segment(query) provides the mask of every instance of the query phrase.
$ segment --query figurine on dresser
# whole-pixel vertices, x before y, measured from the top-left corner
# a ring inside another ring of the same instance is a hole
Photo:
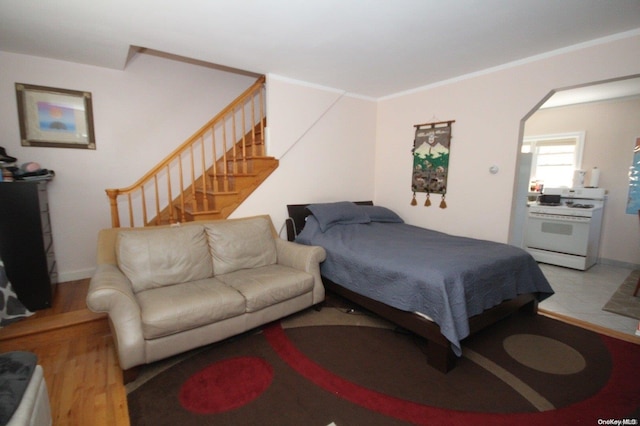
[[[13,177],[13,168],[15,168],[15,164],[17,160],[16,158],[8,155],[4,147],[0,147],[0,181],[6,181],[10,182],[14,180]]]
[[[55,176],[55,171],[43,168],[42,168],[38,162],[27,162],[18,167],[16,163],[18,158],[8,155],[4,147],[0,147],[0,169],[3,171],[0,174],[0,181],[11,182],[21,180],[35,181],[50,180]]]

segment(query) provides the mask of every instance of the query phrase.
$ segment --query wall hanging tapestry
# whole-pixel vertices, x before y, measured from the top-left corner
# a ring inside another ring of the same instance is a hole
[[[451,136],[451,126],[455,120],[427,123],[416,125],[414,144],[412,151],[413,159],[412,183],[413,198],[410,205],[417,206],[416,192],[426,192],[425,206],[431,206],[430,194],[442,194],[440,208],[446,208],[445,196],[447,189],[447,182]]]

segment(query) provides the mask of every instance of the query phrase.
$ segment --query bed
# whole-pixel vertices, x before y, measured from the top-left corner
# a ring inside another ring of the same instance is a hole
[[[427,339],[427,363],[445,373],[452,369],[461,353],[461,340],[520,309],[536,314],[538,302],[553,294],[553,290],[535,261],[525,250],[506,244],[451,235],[406,224],[391,210],[369,202],[345,202],[287,205],[289,216],[287,223],[287,238],[303,244],[323,246],[327,252],[327,259],[321,266],[323,282],[326,288],[391,321]]]

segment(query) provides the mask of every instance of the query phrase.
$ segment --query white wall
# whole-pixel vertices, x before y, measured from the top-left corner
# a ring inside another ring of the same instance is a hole
[[[133,183],[253,83],[255,78],[143,54],[135,56],[125,70],[120,71],[22,55],[0,52],[0,145],[21,162],[34,161],[56,172],[56,177],[49,185],[49,197],[55,250],[61,282],[90,276],[95,266],[96,238],[98,230],[110,226],[109,202],[103,190],[127,186]],[[27,147],[21,147],[16,106],[14,82],[92,92],[96,142],[97,150]],[[12,208],[3,204],[1,208]]]
[[[379,101],[377,125],[375,203],[394,208],[409,223],[453,233],[504,242],[508,241],[511,216],[517,155],[521,137],[521,120],[552,90],[622,76],[640,73],[640,35],[636,34],[622,39],[613,39],[576,50],[561,53],[467,78]],[[408,205],[411,199],[410,178],[412,163],[410,150],[414,136],[414,124],[453,119],[449,180],[447,196],[448,209],[440,209],[436,201],[428,208],[422,206],[425,197],[419,198],[419,205],[415,207]],[[495,164],[501,169],[497,175],[489,174],[489,168]]]
[[[585,131],[585,143],[583,155],[582,168],[589,171],[585,184],[590,184],[590,170],[594,167],[598,167],[601,173],[598,187],[607,189],[607,199],[604,211],[603,225],[599,255],[604,261],[611,260],[634,264],[640,263],[640,232],[638,232],[638,214],[625,214],[629,187],[629,170],[632,164],[635,139],[640,136],[640,98],[616,101],[598,102],[565,107],[540,110],[526,121],[525,135],[530,136],[578,131]]]
[[[347,95],[342,92],[290,80],[274,75],[267,75],[267,88],[268,146],[270,154],[280,159],[279,168],[233,213],[232,218],[265,213],[270,214],[276,228],[281,229],[287,216],[286,205],[292,204],[346,200],[374,199],[374,163],[376,102]]]

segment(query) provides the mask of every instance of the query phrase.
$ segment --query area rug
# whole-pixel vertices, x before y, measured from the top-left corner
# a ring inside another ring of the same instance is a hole
[[[320,312],[309,310],[297,316],[268,325],[261,330],[211,345],[183,357],[155,376],[135,385],[128,396],[131,425],[323,425],[350,426],[354,425],[457,424],[539,425],[558,424],[615,424],[607,421],[631,419],[637,423],[640,413],[640,346],[598,334],[539,315],[516,314],[464,341],[463,354],[454,370],[445,375],[427,366],[423,340],[395,329],[383,321],[348,309],[324,308]]]
[[[640,276],[640,270],[633,270],[612,296],[602,309],[609,312],[640,320],[640,292],[637,297],[632,296]]]

